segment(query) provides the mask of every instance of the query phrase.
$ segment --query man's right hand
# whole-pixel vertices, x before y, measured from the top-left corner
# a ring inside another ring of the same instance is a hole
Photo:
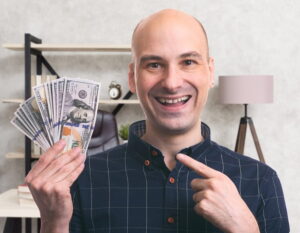
[[[65,153],[61,153],[66,145],[65,141],[61,140],[55,144],[41,156],[38,161],[25,178],[25,182],[28,186],[40,211],[41,219],[41,232],[69,232],[69,224],[73,211],[73,206],[70,191],[70,187],[80,174],[84,167],[85,155],[81,153],[81,149],[77,148]]]

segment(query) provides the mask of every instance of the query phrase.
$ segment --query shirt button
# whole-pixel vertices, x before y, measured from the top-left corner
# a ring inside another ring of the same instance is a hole
[[[172,217],[168,217],[167,222],[171,224],[173,224],[175,221],[176,220]]]
[[[158,154],[158,152],[154,150],[152,150],[151,153],[152,156],[157,156]]]
[[[170,177],[169,180],[170,183],[173,184],[175,183],[175,178],[174,177]]]
[[[149,160],[145,160],[144,163],[145,166],[149,166],[150,165],[150,161]]]

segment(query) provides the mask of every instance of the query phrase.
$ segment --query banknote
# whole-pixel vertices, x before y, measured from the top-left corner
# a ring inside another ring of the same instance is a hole
[[[47,114],[49,122],[49,129],[51,134],[53,135],[53,111],[52,94],[51,83],[44,83],[43,86],[44,88],[39,90],[44,90],[45,96],[46,97],[44,101],[46,103],[45,105],[47,109],[48,114]]]
[[[85,154],[94,129],[96,118],[96,114],[98,110],[98,102],[100,91],[100,83],[95,82],[90,80],[69,78],[63,78],[54,80],[33,87],[33,96],[26,100],[17,110],[12,118],[11,123],[24,134],[45,151],[62,138],[66,141],[65,152],[75,147],[80,147]]]
[[[30,104],[33,108],[34,103],[33,102],[34,98],[30,97],[27,101],[20,105],[19,109],[15,112],[15,116],[19,122],[19,124],[22,124],[27,129],[27,133],[30,133],[31,137],[35,139],[41,146],[43,148],[48,148],[49,144],[43,129],[41,128],[40,123],[38,123],[36,119],[36,118],[32,115],[36,113],[32,111],[29,108]]]
[[[61,128],[61,121],[60,123],[61,116],[62,110],[61,112],[62,107],[62,103],[64,94],[64,90],[65,80],[66,79],[63,78],[53,81],[53,98],[55,98],[55,116],[53,120],[53,128],[54,138],[54,142],[57,142],[61,137],[61,132],[60,134]]]
[[[24,134],[36,144],[40,147],[45,151],[47,148],[43,143],[39,141],[38,136],[38,135],[33,133],[33,132],[29,130],[27,125],[23,123],[25,122],[23,121],[15,115],[12,119],[11,122],[14,126]]]
[[[61,127],[61,138],[67,142],[65,149],[67,151],[75,147],[81,147],[85,154],[88,144],[94,128],[98,106],[98,102],[100,91],[100,84],[92,81],[83,80],[79,79],[67,79],[66,77],[62,107],[62,113],[60,121]]]
[[[51,123],[52,120],[48,110],[48,99],[46,95],[46,91],[43,83],[42,85],[35,86],[33,89],[34,94],[36,99],[37,104],[43,120],[43,124],[45,128],[50,141],[50,145],[52,145],[54,144],[53,140],[53,136],[52,132]]]
[[[46,132],[45,126],[43,124],[42,116],[41,116],[36,100],[34,96],[33,96],[28,99],[28,100],[24,102],[24,104],[19,107],[22,108],[23,108],[25,113],[33,124],[36,130],[41,133],[41,136],[47,147],[50,147],[50,140]]]

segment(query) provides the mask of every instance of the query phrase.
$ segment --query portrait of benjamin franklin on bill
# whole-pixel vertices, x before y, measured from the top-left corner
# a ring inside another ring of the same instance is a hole
[[[92,121],[94,117],[94,110],[88,105],[82,101],[78,99],[74,99],[68,109],[68,112],[65,119],[63,120],[64,122],[77,123],[87,123]]]

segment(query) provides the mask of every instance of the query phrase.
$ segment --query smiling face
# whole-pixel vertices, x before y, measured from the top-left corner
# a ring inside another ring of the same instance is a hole
[[[177,133],[185,133],[191,130],[200,130],[200,114],[206,102],[209,88],[211,87],[213,79],[213,60],[207,57],[207,50],[206,39],[202,30],[198,22],[192,17],[180,12],[172,10],[165,10],[149,17],[138,26],[133,37],[133,62],[129,67],[129,84],[131,92],[136,92],[139,98],[146,117],[146,122],[147,130],[152,129],[169,134]]]

